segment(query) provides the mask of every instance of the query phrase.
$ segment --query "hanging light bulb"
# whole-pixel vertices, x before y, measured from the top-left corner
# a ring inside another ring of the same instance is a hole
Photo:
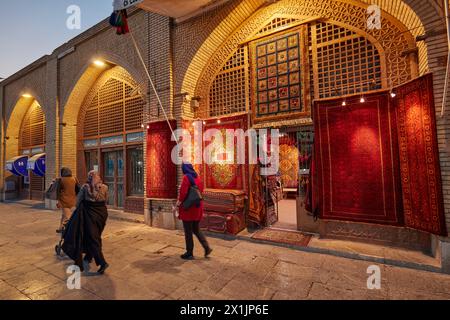
[[[360,100],[361,103],[365,103],[366,100],[365,99],[363,95]]]
[[[221,124],[221,120],[219,118],[217,121],[217,124]]]
[[[143,130],[145,126],[144,125],[143,123],[141,126],[141,127]]]
[[[342,106],[346,106],[347,105],[345,99],[342,103]]]
[[[393,91],[392,90],[390,94],[391,98],[395,98],[396,97],[396,93]]]

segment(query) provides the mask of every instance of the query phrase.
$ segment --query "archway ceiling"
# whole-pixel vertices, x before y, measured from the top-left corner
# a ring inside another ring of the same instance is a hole
[[[181,18],[189,16],[194,16],[201,13],[202,10],[213,6],[231,1],[232,0],[167,0],[163,1],[157,0],[144,0],[144,2],[139,5],[142,9],[160,14],[165,16],[169,16],[175,18]],[[417,14],[406,4],[404,0],[358,0],[361,2],[369,5],[376,4],[383,10],[396,18],[404,24],[411,32],[414,36],[422,35],[425,31],[423,26]],[[265,2],[274,2],[276,1],[260,0],[261,4]]]
[[[189,16],[209,7],[220,4],[230,1],[231,0],[167,0],[163,1],[159,0],[144,0],[144,2],[138,6],[142,8],[142,9],[163,15],[168,16],[175,18],[180,18]]]

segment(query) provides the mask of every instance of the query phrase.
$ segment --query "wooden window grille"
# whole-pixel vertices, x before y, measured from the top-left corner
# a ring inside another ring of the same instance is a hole
[[[29,111],[25,117],[22,124],[20,138],[20,149],[30,149],[41,146],[45,145],[46,139],[46,125],[45,116],[42,109],[38,104],[34,104]]]
[[[100,136],[105,136],[117,134],[123,134],[127,131],[140,130],[143,120],[144,107],[145,103],[143,99],[139,94],[139,90],[127,83],[117,78],[111,78],[99,89],[88,106],[85,113],[83,131],[83,138],[96,138]]]
[[[323,22],[311,22],[309,26],[308,36],[309,38],[308,47],[310,67],[309,71],[310,75],[309,88],[311,99],[320,99],[345,95],[356,94],[377,90],[383,88],[383,75],[385,71],[381,61],[381,56],[374,44],[364,37],[346,28]],[[250,91],[250,77],[248,48],[245,46],[238,49],[217,74],[210,88],[209,97],[209,117],[219,116],[246,111],[248,110]],[[299,21],[291,18],[277,18],[259,31],[258,35],[263,35],[273,33]]]
[[[258,32],[258,35],[261,35],[275,31],[278,29],[285,27],[298,21],[298,19],[292,18],[275,18],[268,24]]]
[[[209,116],[214,117],[247,111],[248,98],[248,55],[246,47],[240,47],[235,53],[225,64],[222,69],[216,77],[210,89],[209,98]]]
[[[312,54],[314,90],[314,98],[325,98],[337,96],[355,94],[380,89],[382,88],[382,76],[381,57],[376,47],[367,39],[345,28],[330,24],[324,23],[319,23],[311,26],[316,29],[311,31],[313,35],[312,44]]]

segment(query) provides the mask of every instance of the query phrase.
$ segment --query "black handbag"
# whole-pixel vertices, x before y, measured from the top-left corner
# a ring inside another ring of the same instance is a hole
[[[185,210],[189,209],[195,205],[196,207],[200,207],[200,203],[203,199],[202,195],[197,185],[191,185],[188,192],[187,196],[182,205]]]

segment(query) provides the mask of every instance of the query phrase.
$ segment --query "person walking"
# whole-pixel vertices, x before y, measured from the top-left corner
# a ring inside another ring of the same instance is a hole
[[[91,171],[88,175],[87,183],[82,186],[77,199],[77,208],[68,226],[67,232],[65,235],[62,250],[79,266],[81,271],[84,271],[84,265],[91,263],[94,258],[96,265],[100,267],[97,272],[102,275],[109,266],[104,257],[102,247],[102,236],[108,217],[108,211],[106,205],[108,201],[108,187],[103,182],[97,171]],[[85,253],[84,259],[81,257]]]
[[[205,250],[205,257],[208,257],[212,251],[205,237],[200,230],[200,222],[203,217],[203,200],[200,198],[195,204],[188,204],[190,196],[190,192],[195,192],[196,187],[201,194],[204,190],[203,182],[191,164],[184,163],[182,166],[182,171],[184,175],[181,186],[177,205],[179,212],[179,219],[183,221],[183,225],[184,229],[186,246],[186,253],[180,256],[183,260],[193,260],[194,242],[193,237],[194,233]]]
[[[77,193],[81,190],[77,179],[72,176],[72,172],[69,168],[63,167],[60,173],[61,177],[57,185],[57,208],[61,209],[62,213],[59,228],[55,231],[61,234],[65,226],[70,219],[72,215],[73,209],[75,208],[77,200]]]

